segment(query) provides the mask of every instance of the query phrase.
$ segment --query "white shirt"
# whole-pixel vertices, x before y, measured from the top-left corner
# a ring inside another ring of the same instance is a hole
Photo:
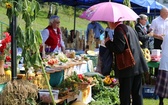
[[[153,20],[151,24],[150,29],[152,29],[152,32],[155,34],[159,35],[163,35],[164,33],[164,35],[167,33],[168,29],[168,18],[164,20],[162,17],[159,16]]]
[[[43,43],[45,43],[45,42],[48,38],[49,37],[49,33],[48,29],[44,29],[41,33],[42,35]],[[60,35],[60,39],[61,41],[60,42],[61,46],[65,48],[65,46],[64,42],[62,38],[62,33],[60,29],[61,34]],[[61,51],[61,47],[59,47],[57,46],[54,50],[53,52],[60,52]],[[54,30],[57,35],[57,30],[55,28]]]
[[[166,34],[163,40],[163,42],[161,46],[162,51],[160,63],[159,68],[159,70],[163,70],[168,71],[168,34]]]

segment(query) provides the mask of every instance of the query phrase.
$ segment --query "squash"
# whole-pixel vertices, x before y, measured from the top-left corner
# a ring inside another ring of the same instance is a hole
[[[71,104],[72,105],[88,105],[80,101],[76,101]]]
[[[11,79],[11,70],[5,70],[5,75],[10,77],[10,81]]]

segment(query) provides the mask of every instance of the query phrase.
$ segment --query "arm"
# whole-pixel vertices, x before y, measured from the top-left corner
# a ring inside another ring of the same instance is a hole
[[[154,32],[158,29],[159,30],[157,26],[158,26],[158,23],[154,20],[153,20],[150,27],[150,30],[152,30],[153,36],[154,38],[158,39],[163,40],[164,35],[163,34],[161,35],[162,34],[157,34]]]
[[[42,56],[44,59],[45,55],[45,49],[46,45],[45,47],[45,42],[48,38],[49,37],[49,33],[48,29],[44,29],[41,33],[43,42],[42,45],[43,46],[42,49]]]
[[[99,29],[102,33],[103,32],[105,31],[103,27],[99,24]]]
[[[157,39],[163,40],[163,37],[166,35],[163,35],[153,34],[153,37]]]
[[[120,53],[124,51],[126,43],[124,36],[123,35],[125,34],[123,34],[121,29],[117,28],[116,28],[114,32],[114,36],[112,37],[114,37],[113,42],[109,41],[108,40],[105,44],[107,48],[116,53]]]
[[[61,49],[64,54],[65,52],[65,46],[64,42],[62,38],[62,31],[59,32],[61,32],[60,35],[60,39]],[[60,28],[60,30],[61,30],[61,29]]]
[[[41,32],[42,36],[43,43],[45,43],[45,42],[48,38],[49,37],[49,33],[48,29],[45,29]]]
[[[150,36],[148,34],[144,34],[144,33],[141,28],[140,26],[136,25],[135,28],[136,32],[137,30],[139,40],[141,41],[145,41],[149,39]]]

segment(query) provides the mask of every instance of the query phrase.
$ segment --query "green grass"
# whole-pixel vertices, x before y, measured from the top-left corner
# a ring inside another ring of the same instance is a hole
[[[40,12],[39,12],[37,17],[33,24],[33,28],[36,30],[43,30],[46,26],[47,28],[48,22],[48,17],[47,19],[48,11],[48,5],[45,4],[41,9]],[[60,6],[59,5],[58,14],[57,14],[60,18],[61,24],[60,22],[60,27],[65,27],[69,30],[74,29],[74,16],[70,16],[66,15],[66,14]],[[83,19],[82,19],[77,16],[76,19],[76,30],[86,30],[87,26],[90,21]],[[8,20],[7,16],[6,15],[6,9],[4,7],[0,6],[0,12],[1,16],[0,17],[0,21],[7,24],[9,23]],[[22,26],[24,29],[24,22],[21,17],[22,16],[18,17],[17,22],[17,24]],[[106,27],[106,23],[105,25],[102,21],[101,23],[104,28]]]
[[[155,100],[156,99],[144,99],[143,102],[144,100],[144,105],[159,105],[159,99]],[[164,105],[168,105],[168,99],[164,99]]]

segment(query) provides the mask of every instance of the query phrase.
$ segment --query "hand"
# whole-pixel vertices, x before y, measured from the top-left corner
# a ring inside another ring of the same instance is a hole
[[[151,33],[148,33],[148,36],[153,36],[153,32],[149,32]]]
[[[166,35],[164,34],[162,35],[160,35],[164,37]]]
[[[161,35],[161,38],[159,39],[163,40],[165,35]]]
[[[161,40],[163,40],[164,36],[165,35],[153,35],[154,38]]]
[[[65,47],[61,47],[63,53],[65,54],[66,52]]]
[[[106,38],[105,39],[104,43],[105,43],[111,39],[108,37]]]

